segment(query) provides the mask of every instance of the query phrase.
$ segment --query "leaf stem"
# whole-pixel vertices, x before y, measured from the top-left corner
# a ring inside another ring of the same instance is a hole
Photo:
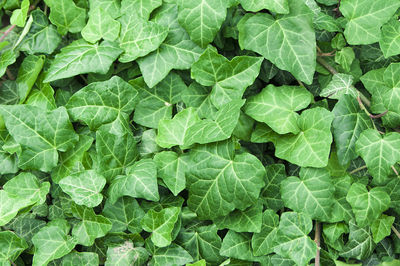
[[[314,240],[317,246],[317,250],[315,258],[315,266],[320,266],[320,241],[321,229],[321,225],[320,223],[316,221],[315,224],[315,236]]]
[[[367,166],[365,165],[360,167],[359,167],[355,169],[350,172],[349,173],[349,174],[353,174],[358,172],[367,168]]]
[[[321,57],[318,57],[317,55],[317,62],[319,63],[325,68],[333,75],[340,73],[332,66]],[[370,107],[371,105],[371,103],[369,99],[362,93],[356,89],[357,93],[358,92],[361,99],[366,106]]]
[[[400,240],[400,232],[392,225],[391,228],[392,230],[396,235]]]
[[[15,25],[11,25],[3,34],[0,39],[0,42],[4,40],[9,33],[17,26]]]
[[[394,172],[398,177],[399,175],[399,174],[395,167],[392,165],[391,167]]]

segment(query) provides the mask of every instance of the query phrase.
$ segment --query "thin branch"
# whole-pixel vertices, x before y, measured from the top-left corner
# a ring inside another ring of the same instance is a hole
[[[384,112],[377,115],[372,115],[371,113],[370,117],[374,119],[380,118],[387,114],[388,112],[388,110],[384,111]]]
[[[365,165],[360,167],[359,167],[355,169],[348,173],[350,174],[354,174],[358,172],[367,168],[367,166]]]
[[[391,228],[392,230],[396,235],[400,240],[400,234],[398,230],[392,225]]]
[[[392,165],[391,167],[394,172],[398,177],[399,175],[399,174],[395,167]]]
[[[9,33],[17,26],[15,25],[11,25],[4,33],[1,37],[0,40],[0,42],[4,40]]]
[[[314,240],[317,246],[317,250],[315,258],[315,266],[320,266],[320,241],[321,229],[321,225],[320,223],[316,221],[315,224],[315,236]]]
[[[299,80],[297,80],[298,84],[302,87],[305,87],[303,83]]]

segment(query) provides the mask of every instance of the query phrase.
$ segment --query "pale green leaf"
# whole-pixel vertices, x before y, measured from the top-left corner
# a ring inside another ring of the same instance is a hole
[[[157,170],[156,165],[153,160],[149,159],[142,159],[126,169],[126,175],[120,175],[113,179],[111,184],[108,190],[108,194],[110,198],[111,203],[115,203],[117,199],[123,196],[128,196],[136,198],[142,198],[153,201],[159,201],[159,196],[157,182]]]
[[[392,230],[391,227],[395,220],[395,217],[382,214],[382,216],[377,219],[372,223],[371,228],[372,233],[374,242],[378,243],[384,239],[386,237],[390,235]]]
[[[21,4],[21,8],[19,9],[14,10],[10,18],[10,23],[13,24],[17,25],[19,27],[24,27],[27,18],[27,14],[29,9],[30,4],[29,0],[23,0]]]
[[[347,258],[356,258],[360,260],[363,259],[368,258],[372,253],[375,248],[375,244],[372,237],[370,227],[364,227],[366,228],[359,227],[352,221],[349,222],[350,232],[349,239],[344,248],[340,253],[340,256]]]
[[[54,97],[54,91],[50,84],[46,83],[42,85],[40,89],[32,89],[25,102],[25,104],[30,105],[36,106],[46,111],[50,111],[55,109],[57,108]]]
[[[70,195],[74,202],[80,205],[84,205],[88,207],[94,207],[100,204],[104,196],[99,192],[101,192],[106,183],[106,179],[102,176],[93,170],[85,170],[80,172],[72,174],[62,179],[59,184],[62,190],[69,195]]]
[[[93,245],[96,238],[102,237],[106,235],[111,229],[112,225],[111,221],[104,217],[100,215],[96,215],[93,209],[73,204],[71,206],[72,214],[81,221],[76,224],[72,230],[72,234],[77,240],[79,245],[89,246]]]
[[[120,29],[120,23],[112,18],[108,11],[99,6],[90,8],[89,19],[86,25],[81,32],[83,38],[90,43],[94,43],[98,41],[103,38],[104,40],[113,41],[117,39],[119,35]]]
[[[286,86],[276,87],[273,85],[269,85],[260,92],[260,93],[248,99],[248,100],[245,106],[245,113],[260,122],[264,122],[276,132],[282,134],[292,133],[297,134],[300,130],[298,126],[297,121],[300,116],[296,111],[304,109],[311,103],[312,95],[306,88],[302,87]]]
[[[38,76],[41,71],[44,64],[44,57],[40,56],[28,55],[24,60],[21,65],[18,72],[18,76],[16,80],[18,89],[18,93],[20,101],[20,103],[23,103],[28,95],[29,95],[30,91],[34,84]]]
[[[253,12],[257,12],[262,10],[263,9],[267,9],[273,12],[283,14],[288,14],[289,12],[289,7],[288,0],[240,0],[240,2],[243,8],[248,11]]]
[[[114,19],[120,17],[121,13],[122,12],[128,9],[122,8],[121,9],[121,4],[122,4],[127,1],[123,0],[122,3],[118,0],[89,0],[89,4],[92,9],[92,7],[95,8],[100,6],[105,10],[106,10],[109,15]],[[132,2],[132,0],[128,0],[127,2]]]
[[[386,58],[399,54],[400,54],[400,23],[399,21],[395,19],[391,19],[391,20],[382,26],[380,39],[379,41],[380,47],[383,53]]]
[[[268,209],[264,211],[262,218],[262,223],[261,232],[253,234],[252,240],[251,245],[252,243],[253,254],[256,256],[266,255],[272,253],[276,244],[276,238],[279,226],[279,216],[273,211]]]
[[[159,248],[154,247],[154,250],[152,250],[152,258],[148,265],[152,266],[176,265],[185,265],[185,264],[193,261],[193,259],[189,253],[184,249],[180,246],[173,243],[167,247]]]
[[[334,99],[338,99],[343,95],[350,95],[355,98],[358,96],[357,90],[356,89],[353,85],[353,76],[345,74],[339,73],[334,75],[333,75],[332,79],[326,87],[321,90],[320,96],[329,98]]]
[[[391,166],[393,166],[396,162],[400,160],[400,134],[395,132],[389,133],[382,136],[379,132],[373,129],[365,129],[361,134],[359,138],[356,143],[356,152],[363,158],[365,162],[368,167],[368,172],[374,177],[374,181],[378,183],[385,183],[388,177],[392,172]]]
[[[61,52],[56,55],[47,72],[44,82],[49,82],[86,73],[96,73],[103,74],[107,73],[111,65],[123,51],[115,42],[104,41],[100,44],[92,44],[88,43],[82,39],[79,39],[61,49]]]
[[[16,61],[16,57],[15,53],[11,50],[4,51],[6,52],[1,53],[0,58],[0,75],[3,76],[6,72],[7,67],[12,64]]]
[[[254,156],[248,153],[234,154],[234,144],[230,140],[211,144],[197,146],[191,150],[191,162],[189,163],[190,171],[187,177],[189,192],[188,206],[197,213],[200,218],[214,218],[225,215],[237,208],[242,210],[255,203],[264,184],[263,179],[265,171],[260,161]]]
[[[112,247],[108,247],[107,252],[107,259],[105,263],[106,266],[115,266],[136,265],[142,265],[148,260],[149,254],[144,247],[134,247],[132,241],[127,241],[119,246]]]
[[[172,207],[170,208],[166,208],[158,212],[153,209],[149,210],[143,218],[142,217],[141,224],[143,229],[151,234],[151,239],[154,244],[159,247],[165,247],[170,245],[172,240],[172,236],[171,234],[178,219],[180,213],[180,209],[176,207]]]
[[[251,247],[251,233],[238,233],[230,229],[224,237],[220,251],[220,254],[223,256],[248,261],[259,261],[259,258],[253,255]]]
[[[213,86],[213,87],[210,97],[212,102],[217,108],[221,108],[224,104],[236,99],[241,99],[245,89],[253,83],[259,73],[262,61],[262,58],[258,57],[242,56],[237,56],[230,60],[219,54],[217,50],[212,46],[208,46],[208,47],[196,62],[192,65],[191,72],[191,77],[203,86]]]
[[[290,134],[280,136],[276,138],[276,148],[275,155],[292,163],[304,167],[325,167],[328,163],[328,159],[330,151],[330,147],[332,142],[332,137],[330,129],[333,118],[333,114],[321,107],[318,107],[306,110],[302,113],[297,122],[300,129],[300,133],[296,135]]]
[[[276,19],[269,14],[265,13],[248,14],[242,18],[238,25],[239,35],[239,43],[241,48],[255,51],[263,56],[281,69],[286,70],[293,74],[296,78],[311,85],[316,65],[316,48],[315,35],[312,24],[312,19],[313,15],[310,9],[301,1],[289,0],[289,7],[291,13],[284,15],[277,15]]]
[[[386,211],[389,207],[390,203],[390,197],[383,188],[379,187],[374,187],[368,191],[365,185],[358,183],[353,183],[350,188],[347,195],[346,199],[350,204],[355,215],[356,220],[358,226],[363,227],[370,225],[377,219],[381,216],[382,212]]]
[[[335,53],[335,62],[339,64],[344,70],[344,71],[349,72],[351,71],[351,67],[353,62],[355,58],[355,54],[352,48],[353,47],[345,47],[339,51]]]
[[[368,0],[343,0],[340,5],[340,11],[348,21],[344,32],[347,42],[352,45],[369,44],[379,41],[380,37],[380,29],[382,25],[388,21],[400,6],[400,2],[396,0],[377,0],[372,2]]]
[[[121,3],[121,12],[123,13],[134,12],[137,16],[146,20],[148,20],[150,15],[152,11],[162,5],[162,0],[122,0]]]
[[[45,2],[50,8],[50,14],[49,18],[52,23],[57,26],[58,31],[61,35],[65,35],[68,31],[72,33],[80,32],[86,24],[86,10],[80,7],[76,6],[73,0],[45,0]]]
[[[62,266],[73,266],[80,265],[91,266],[95,266],[99,265],[99,258],[98,254],[91,252],[77,252],[73,251],[67,255],[62,258]]]
[[[3,231],[1,232],[0,233],[0,264],[3,265],[10,265],[10,262],[14,262],[23,251],[28,248],[28,245],[25,240],[14,233],[10,231]]]

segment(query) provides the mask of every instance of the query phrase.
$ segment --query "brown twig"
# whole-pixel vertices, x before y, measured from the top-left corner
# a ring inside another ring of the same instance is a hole
[[[17,26],[15,25],[11,25],[3,34],[0,39],[0,42],[4,40],[9,33]]]
[[[321,225],[320,223],[316,221],[315,224],[315,236],[314,240],[317,246],[317,250],[315,258],[315,266],[320,266],[320,241],[321,229]]]
[[[392,225],[391,228],[392,230],[396,235],[400,240],[400,234],[398,230]]]
[[[371,113],[370,117],[374,119],[380,118],[387,114],[388,112],[388,110],[384,111],[384,112],[377,115],[372,115]]]
[[[391,167],[394,172],[398,177],[399,175],[399,174],[395,167],[392,165]]]

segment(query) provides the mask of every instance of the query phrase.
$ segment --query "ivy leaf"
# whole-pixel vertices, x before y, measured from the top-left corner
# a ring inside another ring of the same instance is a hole
[[[72,214],[81,221],[75,225],[72,231],[72,235],[77,239],[79,245],[89,246],[93,245],[96,238],[102,237],[106,235],[110,231],[112,227],[112,223],[105,217],[100,215],[96,215],[93,209],[77,205],[72,203],[71,208]]]
[[[214,86],[210,96],[213,104],[218,108],[232,100],[241,99],[242,96],[246,88],[252,84],[259,73],[262,61],[261,57],[239,56],[235,57],[230,61],[226,58],[218,53],[216,49],[212,46],[208,46],[207,48],[196,62],[192,65],[191,72],[191,77],[203,86]]]
[[[45,2],[50,8],[50,14],[49,18],[52,23],[57,26],[58,31],[61,35],[65,35],[68,31],[72,33],[80,32],[85,25],[86,17],[86,10],[77,6],[76,5],[73,0],[45,0]]]
[[[263,178],[265,171],[260,161],[250,153],[234,154],[233,145],[232,141],[225,141],[204,145],[199,145],[192,149],[190,157],[191,161],[189,165],[191,171],[188,173],[187,177],[189,192],[188,206],[197,213],[200,218],[215,218],[219,216],[224,216],[236,208],[243,209],[254,203],[258,197],[260,190],[264,185]],[[235,186],[236,190],[229,190]]]
[[[149,264],[150,265],[154,266],[171,265],[183,265],[185,264],[193,261],[193,259],[189,253],[184,249],[178,245],[177,245],[173,243],[172,244],[166,247],[161,248],[153,247],[151,252],[152,254],[152,258]]]
[[[385,57],[388,58],[395,55],[400,54],[400,40],[398,36],[400,35],[400,23],[399,21],[395,19],[391,19],[391,20],[382,26],[381,32],[381,36],[379,41],[380,47]]]
[[[125,0],[121,1],[113,0],[89,0],[89,6],[92,8],[101,7],[105,10],[106,10],[109,15],[114,19],[119,17],[121,16],[121,12],[124,11],[131,10],[124,7],[126,6],[120,7],[126,2]],[[128,1],[131,2],[133,1]]]
[[[302,167],[325,167],[328,163],[328,159],[330,151],[330,147],[332,142],[332,136],[330,130],[331,124],[333,119],[333,115],[325,109],[320,107],[310,109],[306,110],[302,113],[297,122],[298,126],[300,129],[300,133],[296,135],[290,134],[280,136],[276,138],[276,148],[275,155],[290,162],[298,165]]]
[[[301,265],[306,265],[313,257],[314,259],[317,249],[317,247],[314,241],[307,236],[312,229],[312,221],[307,215],[299,213],[293,212],[286,212],[281,215],[281,219],[279,225],[279,229],[277,235],[277,244],[274,248],[274,252],[283,257],[292,259],[296,264]]]
[[[82,265],[91,266],[95,266],[99,264],[99,258],[98,254],[91,252],[77,252],[73,251],[67,255],[62,258],[62,266],[72,266],[77,264]]]
[[[17,82],[19,99],[20,99],[20,103],[23,103],[30,92],[38,76],[41,71],[44,64],[44,57],[39,56],[29,55],[24,60],[18,72],[18,76],[16,82]]]
[[[13,232],[9,231],[3,231],[1,232],[0,233],[0,263],[3,265],[10,265],[10,262],[14,262],[24,250],[28,248],[28,245],[24,239],[19,237],[18,235]]]
[[[251,245],[251,233],[238,233],[232,230],[229,230],[225,237],[224,237],[220,251],[220,254],[223,256],[234,258],[247,261],[259,261],[260,259],[254,256],[252,252]]]
[[[152,128],[157,128],[160,120],[165,119],[171,119],[172,115],[173,105],[177,103],[181,100],[181,93],[187,89],[185,84],[180,77],[180,76],[174,73],[171,73],[166,77],[162,81],[152,88],[147,87],[142,78],[139,78],[130,82],[139,92],[139,96],[141,100],[136,106],[133,120],[137,123],[144,126]]]
[[[377,0],[372,3],[367,0],[347,0],[340,3],[340,11],[348,21],[345,29],[344,34],[348,43],[353,45],[370,44],[379,41],[380,37],[380,29],[382,25],[388,21],[400,6],[399,2],[395,0]]]
[[[47,172],[51,171],[57,165],[58,159],[58,155],[57,150],[64,152],[73,147],[78,140],[78,136],[74,131],[65,108],[61,107],[49,112],[43,112],[41,108],[28,105],[15,105],[11,106],[0,106],[0,114],[4,117],[7,128],[12,136],[23,148],[19,163],[19,167],[26,169],[36,169]],[[42,121],[38,124],[36,121]]]
[[[286,70],[293,74],[296,78],[311,85],[316,65],[316,48],[315,35],[312,24],[312,15],[311,10],[300,1],[294,1],[292,0],[288,2],[291,13],[284,15],[277,15],[276,19],[267,13],[246,14],[238,24],[239,36],[239,43],[241,48],[255,51],[263,56],[281,69]]]
[[[162,1],[160,0],[122,0],[121,3],[121,11],[124,13],[129,11],[129,12],[133,11],[136,15],[145,20],[148,20],[150,15],[154,9],[155,9],[162,5]]]
[[[149,254],[144,247],[134,247],[132,241],[127,241],[119,246],[111,247],[107,248],[107,259],[105,263],[106,266],[111,266],[111,265],[115,266],[134,265],[142,265],[148,260]]]
[[[383,183],[387,180],[388,176],[392,171],[391,166],[393,166],[396,162],[400,160],[400,133],[388,133],[382,137],[379,132],[373,129],[365,129],[361,134],[359,138],[356,143],[356,152],[363,158],[366,163],[368,167],[368,172],[374,177],[374,181],[378,183]]]
[[[51,261],[60,258],[69,253],[70,253],[77,243],[77,240],[69,235],[70,227],[66,220],[56,220],[49,223],[33,236],[32,241],[35,247],[35,252],[33,258],[33,265],[36,266],[43,265],[47,265]]]
[[[100,6],[90,9],[88,22],[81,32],[83,38],[90,43],[94,43],[98,41],[102,38],[109,41],[113,41],[117,39],[119,35],[120,29],[120,24],[118,21],[114,20],[112,16],[104,9]]]
[[[19,27],[24,27],[27,18],[27,14],[29,9],[30,4],[29,0],[23,0],[21,4],[21,8],[19,9],[14,10],[11,17],[10,18],[10,23],[13,24],[17,25]]]
[[[157,49],[163,41],[164,41],[168,34],[168,28],[151,21],[146,21],[136,16],[135,13],[130,14],[126,13],[118,20],[121,24],[121,33],[119,39],[120,46],[124,51],[124,52],[119,59],[122,62],[129,62],[144,56]]]
[[[48,19],[44,13],[40,10],[33,10],[31,14],[33,21],[29,31],[21,43],[19,47],[20,50],[28,52],[30,54],[35,54],[42,53],[51,54],[57,48],[61,41],[61,37],[59,35],[54,25],[49,25]]]
[[[389,208],[390,202],[390,198],[384,189],[379,187],[375,187],[368,191],[364,184],[357,183],[353,183],[350,188],[347,195],[346,199],[350,204],[355,215],[356,220],[358,226],[363,227],[370,225],[377,219],[379,218],[382,213]]]
[[[357,157],[356,148],[356,142],[363,131],[371,127],[371,122],[368,116],[360,108],[357,100],[352,95],[343,95],[335,106],[332,111],[334,113],[335,117],[332,124],[333,126],[333,133],[335,141],[338,159],[341,165],[345,165]]]
[[[320,96],[329,98],[334,99],[339,99],[343,95],[350,95],[355,98],[359,95],[358,94],[355,88],[352,84],[353,84],[353,76],[345,74],[339,73],[334,75],[333,76],[331,82],[321,91]]]
[[[382,214],[381,216],[372,223],[371,228],[372,233],[374,242],[377,243],[381,242],[383,239],[391,234],[391,227],[395,220],[395,217]]]
[[[181,69],[179,70],[189,69],[195,61],[197,61],[203,50],[192,41],[186,31],[178,24],[178,13],[177,6],[164,3],[160,8],[155,11],[154,22],[169,29],[168,34],[163,43],[157,49],[146,56],[137,60],[144,79],[147,85],[151,88],[165,78],[172,69]]]
[[[103,215],[111,221],[112,225],[110,232],[120,232],[128,230],[132,233],[140,233],[142,230],[140,223],[140,219],[141,220],[145,214],[136,200],[132,198],[128,197],[121,197],[112,205],[111,200],[107,200],[103,209]]]
[[[115,76],[108,80],[101,82],[93,82],[80,90],[71,97],[66,105],[66,107],[73,121],[82,121],[89,126],[92,130],[96,129],[102,125],[111,122],[115,120],[121,112],[129,115],[134,109],[138,92],[133,87],[118,76]]]
[[[265,167],[266,173],[265,180],[266,186],[262,190],[260,196],[263,201],[265,206],[276,211],[284,207],[283,200],[282,202],[280,190],[281,183],[286,177],[285,166],[282,164],[272,164]]]
[[[102,194],[100,193],[104,187],[106,183],[106,179],[102,176],[97,173],[93,170],[86,170],[70,175],[62,179],[59,183],[62,190],[69,195],[70,195],[74,202],[80,205],[84,205],[88,207],[94,207],[100,204],[103,198]]]
[[[263,9],[267,9],[273,12],[283,14],[288,14],[289,12],[289,7],[288,0],[264,0],[260,1],[254,0],[240,0],[240,3],[245,10],[252,12],[257,12],[262,10]]]
[[[340,253],[340,256],[347,258],[355,258],[359,260],[367,258],[371,255],[376,246],[371,235],[370,227],[363,228],[357,226],[354,221],[350,221],[349,224],[350,232],[349,239],[344,248]]]
[[[352,48],[350,47],[344,47],[344,48],[337,52],[336,51],[335,58],[335,62],[339,64],[346,72],[350,72],[351,70],[351,66],[355,58],[355,54]]]
[[[253,234],[252,240],[251,244],[253,249],[253,254],[256,256],[268,255],[274,251],[274,247],[277,243],[276,239],[279,226],[279,216],[273,211],[268,209],[264,211],[262,218],[262,223],[261,232]]]
[[[273,85],[269,85],[258,94],[249,98],[245,106],[245,113],[259,122],[264,122],[276,132],[282,134],[292,133],[297,134],[300,130],[297,124],[297,120],[301,116],[295,112],[306,108],[311,103],[312,95],[305,87],[286,86],[276,87]]]
[[[13,64],[16,60],[16,56],[14,52],[11,50],[10,50],[3,52],[0,56],[0,73],[2,77],[6,72],[6,70],[8,66]]]
[[[183,190],[186,188],[186,180],[185,173],[189,170],[187,161],[188,157],[184,155],[181,156],[174,152],[170,151],[162,151],[164,152],[157,153],[154,157],[154,162],[156,163],[158,171],[158,175],[173,194],[176,196]]]
[[[179,8],[179,13],[178,17],[180,25],[187,31],[193,41],[201,47],[205,48],[208,44],[212,42],[226,17],[227,9],[229,6],[229,2],[222,0],[203,0],[201,1],[191,0],[177,1]]]
[[[82,39],[79,39],[61,49],[61,52],[56,55],[49,68],[45,77],[44,82],[49,82],[86,73],[93,73],[106,74],[108,71],[111,65],[123,51],[115,42],[104,41],[100,44],[92,44],[88,43]]]
[[[334,190],[333,183],[328,171],[324,169],[308,168],[301,168],[299,175],[300,178],[292,176],[287,178],[281,182],[281,193],[282,199],[285,204],[285,206],[297,212],[302,212],[308,214],[312,219],[316,219],[322,221],[329,221],[330,217],[330,213],[333,203],[333,196]]]
[[[158,212],[153,209],[149,210],[146,214],[141,221],[142,228],[146,231],[151,233],[151,239],[154,244],[158,247],[165,247],[170,245],[172,240],[171,234],[178,219],[180,213],[180,209],[176,207],[172,207],[170,208],[166,208]]]
[[[119,197],[126,196],[130,196],[136,198],[142,198],[153,201],[159,201],[159,196],[157,184],[157,170],[156,165],[153,160],[149,159],[142,159],[126,169],[126,175],[120,175],[113,179],[108,191],[111,203],[115,203]]]

